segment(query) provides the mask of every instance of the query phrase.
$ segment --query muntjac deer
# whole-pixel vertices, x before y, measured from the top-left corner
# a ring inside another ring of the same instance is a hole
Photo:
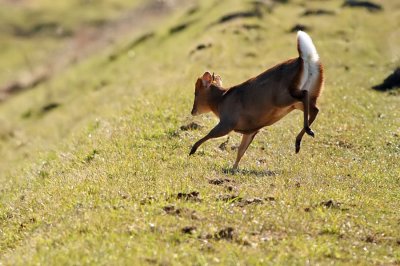
[[[271,68],[257,76],[228,89],[223,88],[220,77],[212,75],[207,71],[195,84],[195,97],[192,111],[192,115],[198,115],[212,111],[221,121],[204,137],[195,143],[191,150],[190,155],[194,154],[200,145],[209,139],[221,137],[233,131],[243,134],[233,169],[237,169],[240,160],[257,133],[261,128],[274,124],[294,109],[298,109],[304,112],[304,123],[303,128],[296,137],[295,146],[295,152],[299,153],[302,137],[306,133],[314,138],[314,133],[310,128],[319,111],[316,102],[323,88],[323,67],[320,61],[319,56],[311,39],[307,33],[301,31],[297,32],[297,47],[300,57],[290,59]]]

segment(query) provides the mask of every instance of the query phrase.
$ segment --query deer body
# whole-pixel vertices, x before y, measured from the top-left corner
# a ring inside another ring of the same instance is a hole
[[[316,102],[323,86],[323,70],[316,50],[309,36],[303,32],[298,32],[298,45],[299,57],[288,60],[271,68],[257,76],[228,89],[223,88],[220,78],[207,72],[196,81],[195,99],[191,115],[195,115],[211,111],[221,120],[211,132],[194,144],[190,154],[194,154],[199,146],[208,139],[220,137],[225,135],[232,131],[244,134],[239,148],[237,158],[233,168],[236,169],[241,158],[255,136],[261,128],[271,125],[278,121],[293,110],[298,109],[304,111],[304,125],[296,139],[296,154],[300,149],[301,139],[305,133],[314,136],[313,131],[309,128],[318,113]]]

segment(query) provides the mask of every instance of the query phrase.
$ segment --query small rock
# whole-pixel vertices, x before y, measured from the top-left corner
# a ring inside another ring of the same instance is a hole
[[[149,226],[152,232],[153,231],[155,230],[155,224],[151,223],[149,223]]]

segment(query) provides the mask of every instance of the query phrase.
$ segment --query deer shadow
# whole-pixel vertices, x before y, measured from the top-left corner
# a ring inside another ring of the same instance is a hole
[[[267,176],[271,177],[276,176],[280,173],[279,172],[270,170],[266,170],[248,169],[234,169],[230,167],[225,167],[221,169],[222,173],[232,175],[250,175],[258,177],[263,177]]]

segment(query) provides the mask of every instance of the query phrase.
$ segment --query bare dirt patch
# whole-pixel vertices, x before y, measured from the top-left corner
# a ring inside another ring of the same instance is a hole
[[[61,104],[56,102],[52,102],[47,104],[41,108],[41,113],[43,113],[43,114],[51,111],[59,107],[60,105]]]
[[[209,184],[216,185],[221,185],[225,183],[229,183],[233,182],[233,180],[226,178],[214,178],[216,179],[211,179],[207,182],[209,182]]]
[[[202,126],[194,122],[192,122],[186,125],[181,126],[180,128],[182,131],[197,130],[202,128]]]
[[[187,193],[179,192],[176,196],[176,198],[180,200],[191,201],[196,201],[200,202],[201,201],[200,196],[199,198],[200,193],[196,191],[191,191],[193,192]]]
[[[223,240],[221,239],[227,240],[231,240],[233,239],[234,229],[233,227],[227,227],[220,230],[213,235],[213,238],[217,240]]]
[[[348,211],[349,209],[348,207],[344,207],[344,204],[341,202],[336,201],[332,199],[328,199],[330,200],[323,201],[317,204],[315,204],[309,207],[305,207],[303,210],[306,212],[311,212],[314,208],[318,208],[322,207],[326,209],[337,210],[344,211]],[[353,206],[351,203],[350,206]]]
[[[275,197],[271,197],[271,196],[263,198],[253,197],[255,198],[244,198],[238,195],[234,194],[226,194],[224,195],[219,195],[217,198],[218,201],[222,201],[234,204],[234,206],[243,207],[247,207],[245,206],[252,205],[263,204],[268,201],[275,201]]]
[[[169,32],[171,35],[174,34],[181,32],[185,30],[195,22],[193,21],[188,21],[190,22],[183,23],[175,26],[170,29]]]
[[[151,204],[157,200],[154,196],[147,196],[145,197],[140,200],[140,204],[142,205]]]
[[[232,194],[229,194],[225,195],[219,195],[217,198],[218,201],[230,202],[234,202],[238,201],[239,202],[243,200],[243,198],[238,195]]]
[[[200,219],[198,213],[197,215],[196,211],[186,208],[179,208],[174,205],[168,205],[162,208],[164,210],[166,214],[183,217],[188,218],[194,220],[198,220]]]
[[[249,205],[255,204],[255,205],[259,204],[263,204],[264,202],[264,200],[260,198],[248,198],[250,199],[245,199],[239,202],[238,205],[240,207],[245,207]]]
[[[348,0],[347,0],[343,3],[342,7],[360,8],[364,8],[371,12],[375,12],[383,10],[383,7],[379,4],[374,3],[369,1]]]
[[[294,25],[289,31],[290,32],[294,33],[292,32],[303,31],[310,31],[311,29],[310,27],[303,24],[298,24]]]
[[[197,228],[196,226],[186,226],[182,228],[181,231],[181,232],[185,234],[189,234],[191,235],[196,232]]]
[[[207,49],[212,47],[212,44],[210,43],[205,43],[207,44],[202,43],[200,44],[198,44],[190,53],[191,56],[193,54],[197,51],[199,51]]]
[[[331,16],[335,15],[335,12],[330,10],[320,9],[308,9],[301,15],[304,16],[316,16],[327,15]]]
[[[218,147],[221,151],[225,151],[227,150],[227,146],[229,142],[229,138],[230,139],[228,135],[228,138],[225,140],[227,141],[225,141],[218,146]]]
[[[219,19],[217,23],[220,24],[235,20],[241,18],[251,18],[255,17],[258,18],[262,18],[262,13],[257,9],[250,11],[244,11],[232,13],[227,14],[223,16]]]
[[[340,208],[341,204],[342,203],[329,199],[331,200],[324,201],[320,203],[320,207],[321,206],[328,208],[333,208],[337,209]]]

